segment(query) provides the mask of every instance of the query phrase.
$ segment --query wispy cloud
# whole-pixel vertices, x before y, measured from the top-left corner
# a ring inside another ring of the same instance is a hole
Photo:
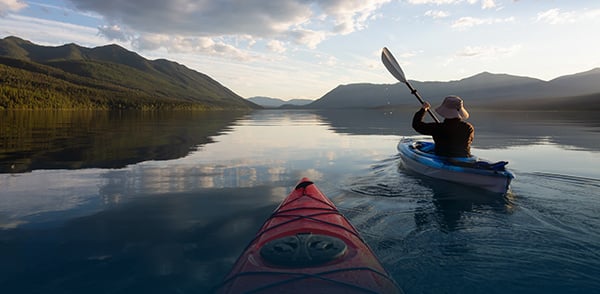
[[[41,2],[31,1],[27,1],[27,5],[31,8],[35,7],[47,13],[52,13],[50,12],[57,11],[64,16],[73,15],[82,15],[90,18],[97,19],[101,19],[101,16],[92,12],[83,12],[74,10],[72,7],[56,5],[57,4],[50,4]]]
[[[538,13],[536,20],[538,21],[545,22],[551,24],[559,24],[566,23],[575,22],[576,18],[576,14],[573,12],[560,12],[560,9],[556,8],[557,9],[552,9],[542,12]]]
[[[318,63],[324,65],[329,66],[333,66],[337,65],[338,61],[338,59],[333,56],[330,56],[325,60]]]
[[[287,33],[290,39],[297,44],[306,46],[309,48],[314,49],[320,43],[327,38],[329,34],[325,32],[321,31],[308,30],[304,29],[300,29],[298,30],[293,30]]]
[[[282,53],[286,51],[286,48],[284,43],[280,41],[276,40],[270,40],[272,41],[268,42],[267,46],[270,51],[277,53]]]
[[[454,4],[459,3],[465,1],[463,0],[408,0],[408,3],[417,5],[424,4],[433,4],[437,5],[450,4]]]
[[[429,10],[425,12],[424,15],[427,16],[434,18],[434,19],[445,18],[451,15],[449,13],[445,11],[435,10]]]
[[[521,45],[514,45],[509,47],[485,46],[467,46],[462,49],[456,53],[456,57],[469,57],[492,58],[496,58],[501,56],[512,55],[521,49]]]
[[[494,0],[439,0],[408,0],[408,3],[416,5],[430,4],[437,5],[442,5],[459,4],[465,2],[469,3],[470,4],[475,4],[479,2],[481,2],[481,8],[484,9],[489,9],[497,7],[496,1]]]
[[[70,43],[76,40],[78,44],[86,46],[102,44],[106,41],[98,35],[96,29],[91,27],[32,17],[23,16],[14,14],[11,14],[5,17],[0,17],[0,33],[5,35],[28,36],[28,39],[32,39],[42,44],[59,44]]]
[[[451,26],[453,29],[462,30],[468,29],[475,26],[482,25],[487,25],[501,23],[507,23],[516,21],[514,17],[500,18],[485,18],[465,17],[461,17],[452,24]]]
[[[401,53],[397,55],[399,56],[397,57],[405,59],[417,56],[420,53],[416,51],[410,51],[408,52],[399,52]]]
[[[454,55],[448,58],[442,63],[445,68],[457,62],[464,65],[465,59],[470,60],[475,59],[479,62],[492,62],[500,60],[506,57],[510,57],[516,55],[521,50],[522,46],[518,44],[510,46],[505,47],[497,46],[466,46],[454,53]]]
[[[489,9],[496,8],[497,6],[494,0],[482,0],[482,8],[485,9]]]
[[[589,10],[579,11],[568,11],[562,12],[559,8],[554,8],[541,12],[537,14],[536,21],[556,25],[560,24],[573,23],[581,21],[590,20],[596,20],[600,19],[600,9]]]

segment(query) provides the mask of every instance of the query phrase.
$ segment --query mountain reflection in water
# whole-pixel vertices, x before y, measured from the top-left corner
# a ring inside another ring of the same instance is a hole
[[[200,146],[212,142],[211,137],[223,133],[237,120],[243,117],[244,113],[235,112],[193,111],[165,111],[161,112],[125,111],[120,112],[110,111],[4,111],[0,117],[0,172],[26,172],[38,169],[120,168],[127,165],[149,160],[163,160],[179,158],[185,156]]]
[[[599,118],[583,113],[482,112],[470,110],[476,130],[473,154],[495,160],[507,160],[516,177],[508,195],[488,194],[477,189],[425,178],[403,170],[396,146],[401,137],[418,135],[409,127],[413,111],[353,110],[325,111],[287,110],[262,110],[249,113],[203,112],[128,113],[90,112],[1,112],[0,124],[0,292],[11,293],[210,293],[228,271],[258,228],[302,176],[310,177],[356,228],[406,293],[592,293],[600,288],[600,219],[598,215],[600,180]]]

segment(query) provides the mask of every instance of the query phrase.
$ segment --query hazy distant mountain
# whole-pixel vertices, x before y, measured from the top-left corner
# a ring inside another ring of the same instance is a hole
[[[313,100],[305,99],[292,99],[287,101],[278,98],[274,98],[259,96],[247,98],[247,100],[264,107],[271,108],[276,108],[284,106],[301,106],[306,105],[314,101]]]
[[[133,108],[144,109],[167,108],[228,109],[242,109],[259,108],[259,106],[244,99],[208,76],[171,61],[162,59],[156,60],[148,60],[134,52],[129,51],[117,45],[110,45],[92,48],[87,48],[72,44],[54,47],[41,46],[16,37],[7,37],[0,40],[0,83],[0,108]]]
[[[539,79],[501,74],[494,74],[486,72],[470,77],[456,81],[442,82],[428,82],[410,81],[411,85],[417,90],[423,98],[433,104],[437,104],[446,96],[451,94],[463,97],[468,106],[514,109],[543,106],[547,109],[562,109],[566,107],[574,109],[600,110],[600,67],[592,70],[572,75],[563,76],[547,82]],[[371,108],[400,106],[405,107],[413,107],[418,106],[418,102],[403,83],[389,84],[372,84],[356,83],[358,84],[341,85],[332,90],[319,99],[306,106],[308,108]]]

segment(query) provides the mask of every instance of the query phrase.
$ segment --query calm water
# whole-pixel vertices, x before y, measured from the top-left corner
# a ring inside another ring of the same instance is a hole
[[[416,136],[409,126],[411,112],[353,111],[321,112],[283,111],[260,111],[252,113],[212,113],[0,112],[0,288],[3,293],[207,293],[221,280],[258,228],[302,176],[310,177],[353,223],[406,293],[591,293],[600,291],[600,119],[597,114],[471,112],[476,131],[473,154],[493,160],[508,160],[516,178],[508,195],[490,194],[481,190],[423,178],[403,171],[395,146],[403,136]]]

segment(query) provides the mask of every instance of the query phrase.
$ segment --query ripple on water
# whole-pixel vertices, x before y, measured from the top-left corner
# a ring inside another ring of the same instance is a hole
[[[483,191],[479,189],[411,175],[398,168],[397,157],[377,162],[361,176],[348,179],[336,201],[340,209],[357,228],[388,270],[407,293],[558,293],[589,292],[600,287],[600,213],[599,180],[543,173],[520,174],[513,187],[513,192],[503,195]]]

